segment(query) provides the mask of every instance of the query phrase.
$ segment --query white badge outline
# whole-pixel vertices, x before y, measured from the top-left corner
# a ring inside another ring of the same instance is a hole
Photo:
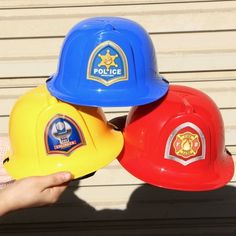
[[[87,144],[86,143],[84,135],[81,128],[80,127],[75,120],[68,116],[63,114],[56,114],[48,121],[45,129],[44,130],[44,142],[46,150],[46,152],[48,155],[55,154],[61,154],[66,156],[70,154],[75,150],[78,148],[83,146]],[[74,126],[78,133],[80,137],[81,142],[77,144],[73,147],[68,150],[69,151],[54,150],[50,150],[47,137],[48,137],[47,134],[49,133],[49,129],[51,125],[57,118],[61,118],[65,120],[69,120]]]
[[[185,122],[187,123],[184,123],[175,128],[169,137],[167,141],[167,145],[166,145],[164,158],[167,159],[169,159],[177,162],[185,166],[186,166],[194,162],[205,159],[206,149],[206,142],[205,137],[203,133],[199,127],[194,124],[190,122]],[[201,140],[202,146],[202,154],[199,156],[194,157],[187,160],[184,160],[176,156],[170,155],[170,151],[173,140],[176,135],[181,129],[186,128],[184,127],[189,127],[195,130],[199,135]]]
[[[121,48],[115,43],[109,40],[107,40],[100,44],[93,50],[91,54],[88,62],[87,73],[87,79],[90,80],[96,81],[106,86],[109,86],[120,81],[124,81],[128,80],[128,62],[125,54]],[[124,70],[124,75],[120,77],[117,77],[108,81],[99,77],[93,76],[91,75],[92,63],[94,60],[95,56],[96,56],[98,51],[107,46],[111,46],[112,47],[117,51],[118,51],[121,57],[122,62],[123,60]]]

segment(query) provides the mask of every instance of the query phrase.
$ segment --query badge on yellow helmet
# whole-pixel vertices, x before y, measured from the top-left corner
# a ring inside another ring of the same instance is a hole
[[[46,149],[48,154],[56,153],[63,154],[68,154],[70,153],[77,148],[81,146],[86,144],[83,134],[80,128],[76,122],[69,117],[61,114],[58,114],[50,120],[45,131],[45,143]]]

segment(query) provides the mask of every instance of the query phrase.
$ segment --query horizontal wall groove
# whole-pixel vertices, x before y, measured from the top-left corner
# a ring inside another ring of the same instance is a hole
[[[227,32],[232,32],[236,31],[236,29],[234,28],[230,29],[223,29],[209,30],[211,29],[207,30],[196,30],[192,31],[194,30],[184,31],[171,31],[167,32],[169,31],[157,32],[149,32],[150,35],[159,35],[168,34],[166,35],[173,34],[187,34],[204,33],[210,33]]]
[[[55,36],[35,36],[29,37],[31,36],[21,37],[0,37],[0,41],[4,41],[15,40],[26,40],[31,39],[35,40],[40,39],[54,39],[65,38],[65,35],[59,35]]]
[[[213,33],[230,32],[235,32],[236,30],[236,28],[231,28],[233,29],[227,29],[211,30],[207,30],[185,31],[165,31],[161,32],[157,31],[148,32],[150,36],[151,35],[166,35],[183,34],[190,34],[207,33]],[[16,37],[0,37],[0,41],[18,40],[26,40],[30,39],[34,40],[41,39],[61,39],[65,38],[66,35],[55,35],[49,36],[51,35],[47,35],[43,36],[34,36]]]
[[[219,70],[199,70],[193,71],[195,70],[189,71],[158,71],[162,74],[176,74],[187,73],[185,74],[190,73],[198,73],[213,72],[236,72],[236,68],[234,69],[225,69],[221,70],[223,69]]]
[[[139,2],[129,3],[131,2],[123,3],[113,3],[107,4],[109,3],[99,4],[94,3],[88,4],[67,5],[49,6],[40,6],[12,7],[0,7],[0,10],[25,10],[30,9],[28,10],[37,9],[51,9],[70,8],[75,8],[82,7],[80,8],[87,7],[101,7],[120,6],[127,6],[127,5],[131,6],[150,5],[163,5],[182,4],[208,3],[221,2],[225,2],[225,0],[212,0],[200,1],[196,0],[194,1],[188,1],[190,2],[182,1],[174,1],[164,2],[166,1],[160,2],[154,2],[150,1],[150,2],[145,1],[138,3]],[[227,0],[228,2],[231,1],[236,1],[234,0]]]
[[[234,79],[214,79],[215,82],[230,81],[235,81],[236,80],[236,76]],[[170,83],[177,83],[175,84],[187,82],[186,80],[182,80],[174,81],[169,80]],[[205,83],[210,82],[214,81],[213,80],[209,80],[206,79],[201,81],[202,83],[207,82]],[[191,82],[201,82],[198,80],[191,80]],[[168,77],[165,78],[168,80]],[[0,88],[2,88],[1,86]]]

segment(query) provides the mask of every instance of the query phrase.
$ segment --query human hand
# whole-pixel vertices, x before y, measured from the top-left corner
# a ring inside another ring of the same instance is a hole
[[[32,177],[28,177],[20,180],[15,181],[14,183],[9,185],[4,189],[0,190],[0,215],[4,215],[8,212],[23,208],[41,206],[49,204],[55,203],[66,188],[69,181],[73,179],[73,176],[68,172],[60,172],[45,176]]]

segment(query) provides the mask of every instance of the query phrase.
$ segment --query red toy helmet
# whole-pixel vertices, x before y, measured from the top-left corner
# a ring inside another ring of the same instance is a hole
[[[192,88],[183,86],[171,85],[169,90],[166,96],[160,100],[146,105],[133,107],[128,115],[124,131],[125,143],[123,151],[119,157],[119,161],[125,169],[138,178],[146,182],[156,186],[172,189],[190,191],[199,191],[216,189],[223,186],[232,178],[234,171],[234,167],[232,157],[229,152],[225,149],[224,138],[224,127],[222,118],[219,110],[212,99],[202,92]]]

